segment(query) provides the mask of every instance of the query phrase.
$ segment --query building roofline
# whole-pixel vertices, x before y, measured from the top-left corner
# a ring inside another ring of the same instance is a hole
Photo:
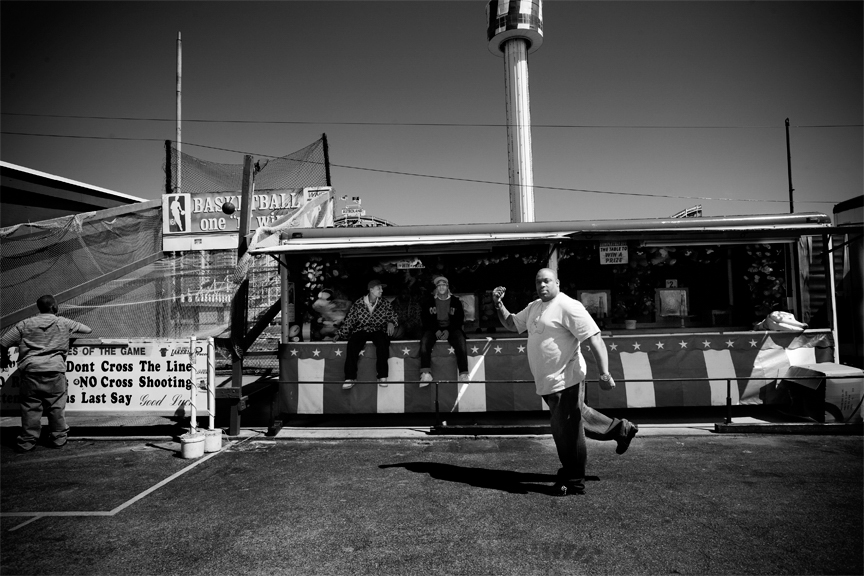
[[[72,185],[96,192],[136,202],[146,202],[147,199],[134,196],[66,178],[3,161],[0,161],[0,168],[7,169],[32,175],[54,181]]]

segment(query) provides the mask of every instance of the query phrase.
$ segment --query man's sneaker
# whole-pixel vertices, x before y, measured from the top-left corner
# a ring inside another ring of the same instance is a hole
[[[388,386],[387,382],[387,378],[379,378],[378,381],[378,385],[382,387],[386,387]]]
[[[468,382],[470,381],[470,377],[468,373],[463,373],[459,375],[459,381],[462,382]]]
[[[559,482],[561,481],[555,483],[552,489],[552,493],[554,496],[561,497],[573,495],[581,495],[585,493],[584,485],[568,482]]]
[[[419,387],[425,387],[429,385],[429,383],[433,381],[433,377],[432,377],[430,372],[422,372],[420,378],[420,383]]]
[[[629,425],[629,429],[626,435],[615,440],[617,443],[616,453],[620,455],[626,452],[632,440],[638,432],[638,427],[629,421],[624,420],[621,426]]]
[[[342,385],[342,389],[346,390],[351,388],[355,385],[355,380],[353,379],[346,379]]]

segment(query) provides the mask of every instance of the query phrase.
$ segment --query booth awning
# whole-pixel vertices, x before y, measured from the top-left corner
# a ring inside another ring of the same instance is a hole
[[[791,239],[801,236],[840,233],[846,233],[832,226],[829,216],[819,213],[674,219],[645,219],[623,220],[452,225],[442,226],[400,226],[373,228],[327,228],[293,229],[283,232],[279,245],[258,245],[250,248],[251,254],[272,254],[302,252],[336,252],[369,250],[379,254],[383,251],[394,252],[421,249],[425,246],[471,245],[469,249],[477,249],[485,244],[499,246],[509,244],[556,242],[578,239],[640,239],[646,241],[734,243],[743,241],[754,243]]]

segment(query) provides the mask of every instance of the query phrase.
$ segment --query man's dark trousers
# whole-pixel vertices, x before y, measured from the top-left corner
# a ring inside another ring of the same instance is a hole
[[[448,336],[447,340],[454,349],[457,362],[457,368],[460,373],[468,372],[467,349],[467,340],[464,331],[460,329],[448,330]],[[431,368],[431,358],[432,350],[437,340],[437,336],[434,331],[428,330],[421,335],[419,352],[421,361],[421,368]]]
[[[359,354],[364,348],[367,342],[371,340],[376,348],[376,369],[378,378],[387,378],[389,374],[389,369],[388,365],[390,340],[386,333],[381,331],[359,331],[353,333],[348,339],[345,366],[344,365],[345,379],[355,380],[357,377]]]
[[[587,455],[587,451],[582,418],[582,407],[584,400],[584,382],[567,388],[562,391],[542,396],[550,410],[550,421],[553,438],[562,466],[558,471],[559,481],[576,486],[584,487],[584,483]]]

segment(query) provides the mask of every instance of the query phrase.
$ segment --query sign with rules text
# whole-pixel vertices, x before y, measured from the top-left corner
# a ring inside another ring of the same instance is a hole
[[[134,340],[112,341],[111,345],[94,346],[72,345],[66,360],[66,375],[68,384],[67,411],[129,412],[145,412],[188,417],[190,412],[191,392],[187,387],[191,382],[189,349],[190,341],[179,339],[161,339],[157,340]],[[11,367],[0,372],[0,411],[5,414],[19,414],[19,375],[17,371],[17,348],[10,348]],[[207,415],[207,340],[198,340],[196,344],[196,407],[199,415]]]

